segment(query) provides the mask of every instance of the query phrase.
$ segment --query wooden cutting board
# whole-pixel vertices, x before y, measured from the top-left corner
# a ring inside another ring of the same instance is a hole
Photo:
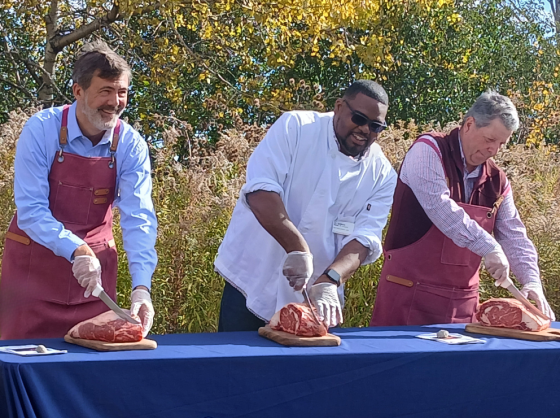
[[[512,338],[536,341],[560,341],[560,329],[550,328],[542,331],[536,332],[494,327],[483,326],[478,323],[474,323],[465,325],[465,331],[472,333],[489,335]]]
[[[113,351],[136,350],[151,350],[157,348],[157,342],[149,339],[143,339],[139,342],[123,343],[109,343],[107,342],[90,340],[74,338],[65,334],[64,339],[66,342],[78,345],[99,351]]]
[[[298,336],[282,331],[272,330],[268,324],[264,327],[260,327],[258,331],[259,335],[285,346],[339,346],[342,340],[338,336],[328,333],[324,336],[320,337],[306,337]]]

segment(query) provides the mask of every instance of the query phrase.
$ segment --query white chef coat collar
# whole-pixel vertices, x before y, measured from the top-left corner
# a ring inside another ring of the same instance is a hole
[[[77,121],[76,110],[77,102],[75,101],[70,107],[68,113],[67,127],[68,129],[68,141],[71,142],[76,138],[85,137],[82,132]],[[111,130],[106,130],[102,138],[98,144],[110,143],[113,135],[113,129],[109,129]]]

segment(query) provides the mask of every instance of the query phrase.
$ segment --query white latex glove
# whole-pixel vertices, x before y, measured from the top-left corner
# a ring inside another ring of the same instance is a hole
[[[484,257],[484,263],[487,270],[495,280],[495,285],[500,286],[509,276],[510,269],[508,260],[500,245],[498,243],[495,248],[489,253]]]
[[[337,287],[334,283],[320,283],[312,286],[308,291],[311,301],[317,310],[319,316],[324,322],[327,328],[335,326],[343,322],[342,310],[338,296]]]
[[[97,284],[101,285],[101,266],[98,258],[86,255],[76,256],[72,266],[72,271],[79,284],[86,289],[84,293],[84,297],[88,298]]]
[[[288,253],[283,266],[283,274],[288,279],[290,286],[294,288],[295,291],[300,291],[307,283],[313,273],[313,255],[307,252],[294,251],[289,253]]]
[[[553,321],[557,320],[556,319],[555,315],[547,301],[544,295],[544,291],[540,282],[529,282],[523,286],[523,287],[520,291],[525,297],[536,302],[537,306],[542,313],[547,316]]]
[[[155,313],[151,299],[150,293],[144,289],[134,289],[131,294],[131,304],[130,315],[137,315],[140,319],[142,323],[143,329],[143,337],[146,337],[150,330],[153,324],[154,315]]]

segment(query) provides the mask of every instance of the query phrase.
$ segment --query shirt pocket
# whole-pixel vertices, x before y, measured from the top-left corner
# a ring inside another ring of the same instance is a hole
[[[54,217],[57,221],[64,223],[82,225],[88,224],[88,220],[93,193],[93,188],[73,185],[58,181],[54,202],[53,201],[51,210]]]

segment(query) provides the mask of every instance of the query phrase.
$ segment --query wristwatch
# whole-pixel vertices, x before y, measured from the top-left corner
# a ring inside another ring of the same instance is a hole
[[[334,281],[338,288],[338,285],[339,287],[341,283],[340,279],[341,280],[340,274],[333,269],[327,269],[323,274],[333,281]]]

